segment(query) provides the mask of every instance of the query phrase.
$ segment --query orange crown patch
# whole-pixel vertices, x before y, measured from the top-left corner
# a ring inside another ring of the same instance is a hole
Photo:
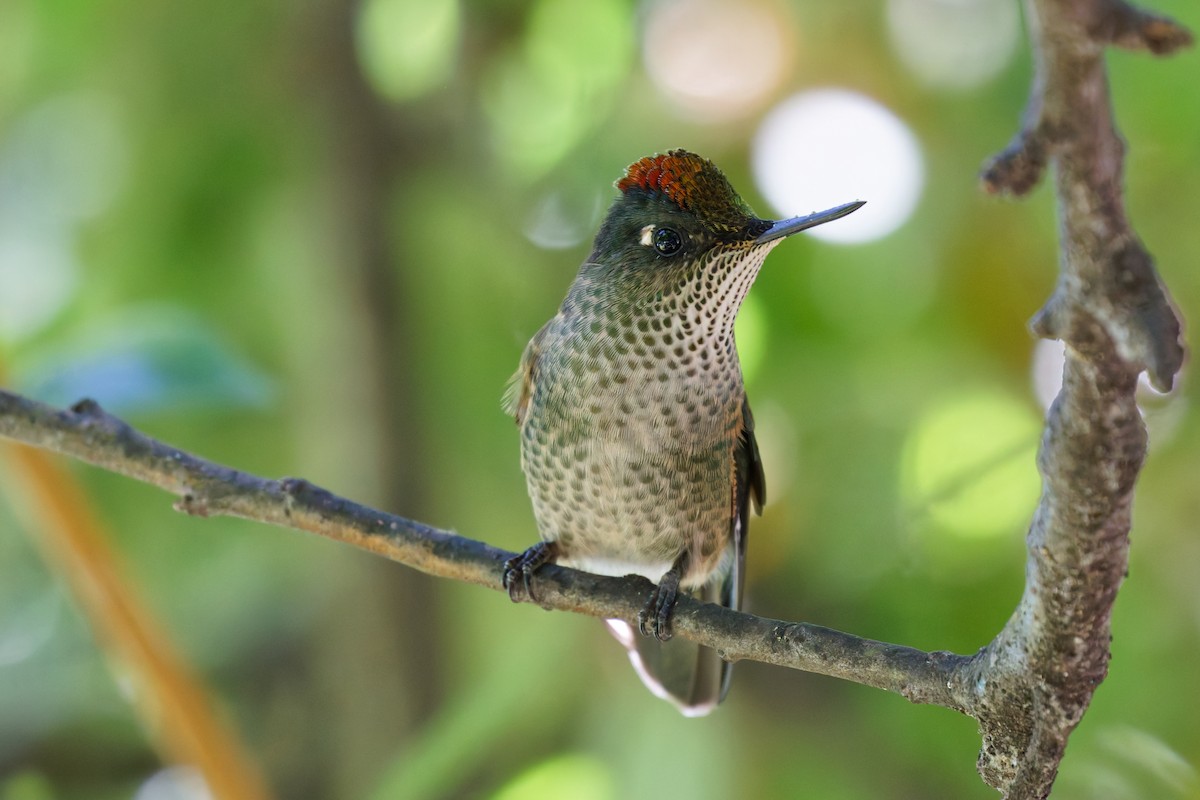
[[[640,190],[663,195],[684,211],[693,213],[710,226],[719,230],[728,230],[740,227],[752,216],[752,212],[735,192],[722,172],[710,161],[688,151],[679,149],[660,155],[648,156],[630,165],[615,186],[623,193],[632,190]]]
[[[664,194],[683,210],[689,210],[693,204],[691,195],[697,190],[697,177],[706,170],[717,171],[716,167],[701,157],[684,150],[673,150],[666,154],[645,157],[629,166],[624,177],[617,182],[617,188],[623,192],[635,188]]]

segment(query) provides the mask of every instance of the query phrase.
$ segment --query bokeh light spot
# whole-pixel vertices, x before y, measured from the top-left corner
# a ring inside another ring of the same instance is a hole
[[[1139,410],[1150,434],[1148,446],[1151,452],[1175,439],[1188,414],[1189,406],[1185,396],[1178,392],[1162,393],[1153,387],[1146,372],[1142,371],[1139,375],[1136,398]],[[1043,409],[1048,411],[1062,389],[1067,346],[1061,341],[1041,339],[1035,343],[1032,360],[1031,377],[1034,394]]]
[[[8,129],[0,151],[0,223],[17,220],[29,225],[56,226],[93,218],[106,210],[124,185],[130,158],[127,142],[117,109],[109,97],[90,93],[76,93],[53,97],[24,114]]]
[[[1061,340],[1040,339],[1035,344],[1032,361],[1032,382],[1035,395],[1044,410],[1049,409],[1061,388],[1065,361],[1065,345]]]
[[[633,47],[629,34],[630,10],[622,0],[592,0],[586,3],[565,3],[560,0],[542,0],[532,11],[522,48],[501,54],[492,65],[483,90],[483,106],[491,127],[494,149],[500,162],[522,178],[535,179],[563,158],[605,115],[632,60]]]
[[[567,797],[577,800],[606,800],[617,796],[613,780],[604,764],[592,757],[570,753],[541,762],[520,774],[493,796],[495,800],[556,800]]]
[[[359,58],[372,87],[392,101],[404,101],[425,93],[446,79],[453,69],[460,22],[458,0],[366,0],[357,18],[356,33]]]
[[[67,248],[68,243],[56,238],[40,238],[15,233],[0,238],[0,340],[16,341],[38,330],[55,317],[73,295],[78,283],[78,267]]]
[[[776,106],[763,121],[753,143],[753,168],[757,186],[779,216],[794,216],[856,199],[867,200],[867,205],[849,217],[807,231],[810,235],[829,242],[850,243],[870,241],[887,235],[904,223],[915,209],[924,181],[924,167],[918,142],[906,124],[884,106],[863,95],[839,89],[819,89],[795,95]]]
[[[996,76],[1010,61],[1019,40],[1018,5],[1008,0],[889,0],[887,6],[888,30],[892,44],[900,59],[922,83],[938,88],[963,89],[977,86]]]
[[[200,772],[196,768],[189,766],[170,766],[156,772],[140,786],[134,796],[134,800],[213,800],[213,796]]]
[[[1041,485],[1034,463],[1041,421],[1027,406],[1002,394],[980,392],[950,397],[931,408],[916,425],[905,447],[902,471],[902,495],[909,510],[929,516],[948,532],[965,537],[987,537],[1009,534],[1026,526],[1038,497]]]
[[[573,193],[563,189],[547,192],[534,205],[529,214],[524,231],[527,238],[537,246],[546,249],[567,249],[582,243],[596,229],[602,209],[603,196],[597,191]]]
[[[669,0],[649,6],[642,53],[648,74],[657,87],[684,115],[707,122],[741,117],[761,106],[780,86],[794,58],[794,24],[779,5],[769,2],[732,2],[728,0]]]
[[[631,20],[628,6],[621,0],[590,0],[586,2],[563,2],[559,0],[542,0],[533,9],[525,44],[529,61],[545,72],[567,71],[584,92],[611,87],[625,74],[632,57],[633,45],[628,32]]]
[[[40,104],[15,121],[0,144],[0,339],[18,340],[35,332],[54,319],[75,293],[80,271],[75,254],[75,242],[79,224],[106,211],[123,185],[129,162],[128,146],[115,107],[107,97],[88,93],[60,95]]]

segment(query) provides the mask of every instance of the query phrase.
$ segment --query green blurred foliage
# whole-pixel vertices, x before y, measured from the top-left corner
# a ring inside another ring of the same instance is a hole
[[[804,88],[837,85],[878,99],[912,127],[922,146],[927,180],[916,214],[894,234],[870,243],[835,246],[804,237],[778,248],[758,281],[741,331],[767,466],[770,504],[752,534],[748,591],[751,610],[927,648],[974,652],[1003,624],[1022,590],[1024,529],[1034,504],[1038,419],[1026,322],[1053,287],[1057,254],[1052,192],[1044,186],[1020,204],[981,195],[976,169],[1014,133],[1031,73],[1023,43],[999,72],[972,88],[932,89],[902,65],[881,3],[768,2],[796,32],[781,89],[749,115],[700,123],[676,112],[644,69],[646,2],[406,2],[45,2],[0,2],[0,349],[13,387],[58,403],[91,394],[160,439],[260,475],[301,475],[332,490],[517,551],[535,539],[512,427],[498,400],[525,342],[556,309],[623,166],[647,153],[685,145],[714,159],[763,214],[747,156],[758,120],[771,104]],[[78,467],[131,572],[187,657],[207,678],[281,797],[992,797],[973,772],[978,739],[971,720],[853,685],[750,663],[738,666],[729,701],[710,718],[688,721],[644,690],[596,622],[521,606],[473,587],[432,580],[337,544],[227,519],[197,520],[172,514],[166,495],[124,479]],[[1112,671],[1070,744],[1056,798],[1171,798],[1198,792],[1195,665],[1200,659],[1200,544],[1194,535],[1200,433],[1187,374],[1171,398],[1146,397],[1152,451],[1137,493],[1131,572],[1115,609]],[[37,558],[24,522],[0,500],[0,799],[128,797],[161,767],[71,598]],[[1200,244],[1189,187],[1200,181],[1194,52],[1165,61],[1117,52],[1109,58],[1118,120],[1128,142],[1128,208],[1185,317],[1200,309],[1200,273],[1186,268]],[[1170,0],[1155,7],[1197,25],[1194,6]]]

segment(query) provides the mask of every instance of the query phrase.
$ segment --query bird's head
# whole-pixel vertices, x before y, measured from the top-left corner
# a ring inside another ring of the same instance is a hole
[[[653,289],[655,293],[693,283],[695,278],[708,273],[728,275],[744,264],[755,272],[768,251],[789,235],[847,215],[864,204],[858,201],[806,216],[777,221],[758,218],[712,162],[686,150],[674,150],[665,154],[646,157],[630,165],[616,185],[620,192],[601,227],[583,274],[594,280],[610,280],[629,288]]]

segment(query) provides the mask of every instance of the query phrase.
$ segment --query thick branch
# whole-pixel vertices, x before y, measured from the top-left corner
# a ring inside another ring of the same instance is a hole
[[[363,506],[298,479],[269,480],[209,462],[144,435],[87,399],[63,411],[0,389],[0,436],[67,455],[162,488],[178,496],[177,509],[197,516],[228,515],[308,531],[361,548],[433,575],[456,579],[499,590],[502,564],[514,554],[430,526]],[[673,628],[677,635],[711,646],[731,661],[747,659],[837,677],[901,694],[913,702],[935,704],[969,713],[970,701],[960,677],[974,658],[942,652],[932,653],[866,639],[807,623],[787,623],[738,612],[684,596],[676,606]],[[652,585],[637,575],[615,579],[548,564],[537,572],[534,586],[542,607],[635,623]]]
[[[1132,230],[1125,215],[1122,188],[1123,143],[1114,128],[1103,58],[1106,43],[1165,53],[1191,42],[1190,34],[1174,22],[1139,11],[1118,0],[1027,0],[1026,5],[1037,73],[1022,130],[1011,145],[984,169],[985,189],[1023,195],[1037,182],[1046,163],[1054,163],[1061,220],[1060,278],[1054,294],[1031,323],[1035,333],[1067,343],[1063,389],[1049,412],[1039,462],[1045,488],[1029,532],[1026,589],[1015,614],[973,667],[990,685],[981,696],[978,716],[985,743],[978,766],[985,780],[1011,798],[1043,798],[1049,793],[1069,737],[1108,670],[1111,609],[1126,570],[1133,485],[1145,455],[1146,435],[1135,401],[1136,377],[1145,369],[1159,389],[1169,389],[1183,359],[1179,321],[1149,255]]]

